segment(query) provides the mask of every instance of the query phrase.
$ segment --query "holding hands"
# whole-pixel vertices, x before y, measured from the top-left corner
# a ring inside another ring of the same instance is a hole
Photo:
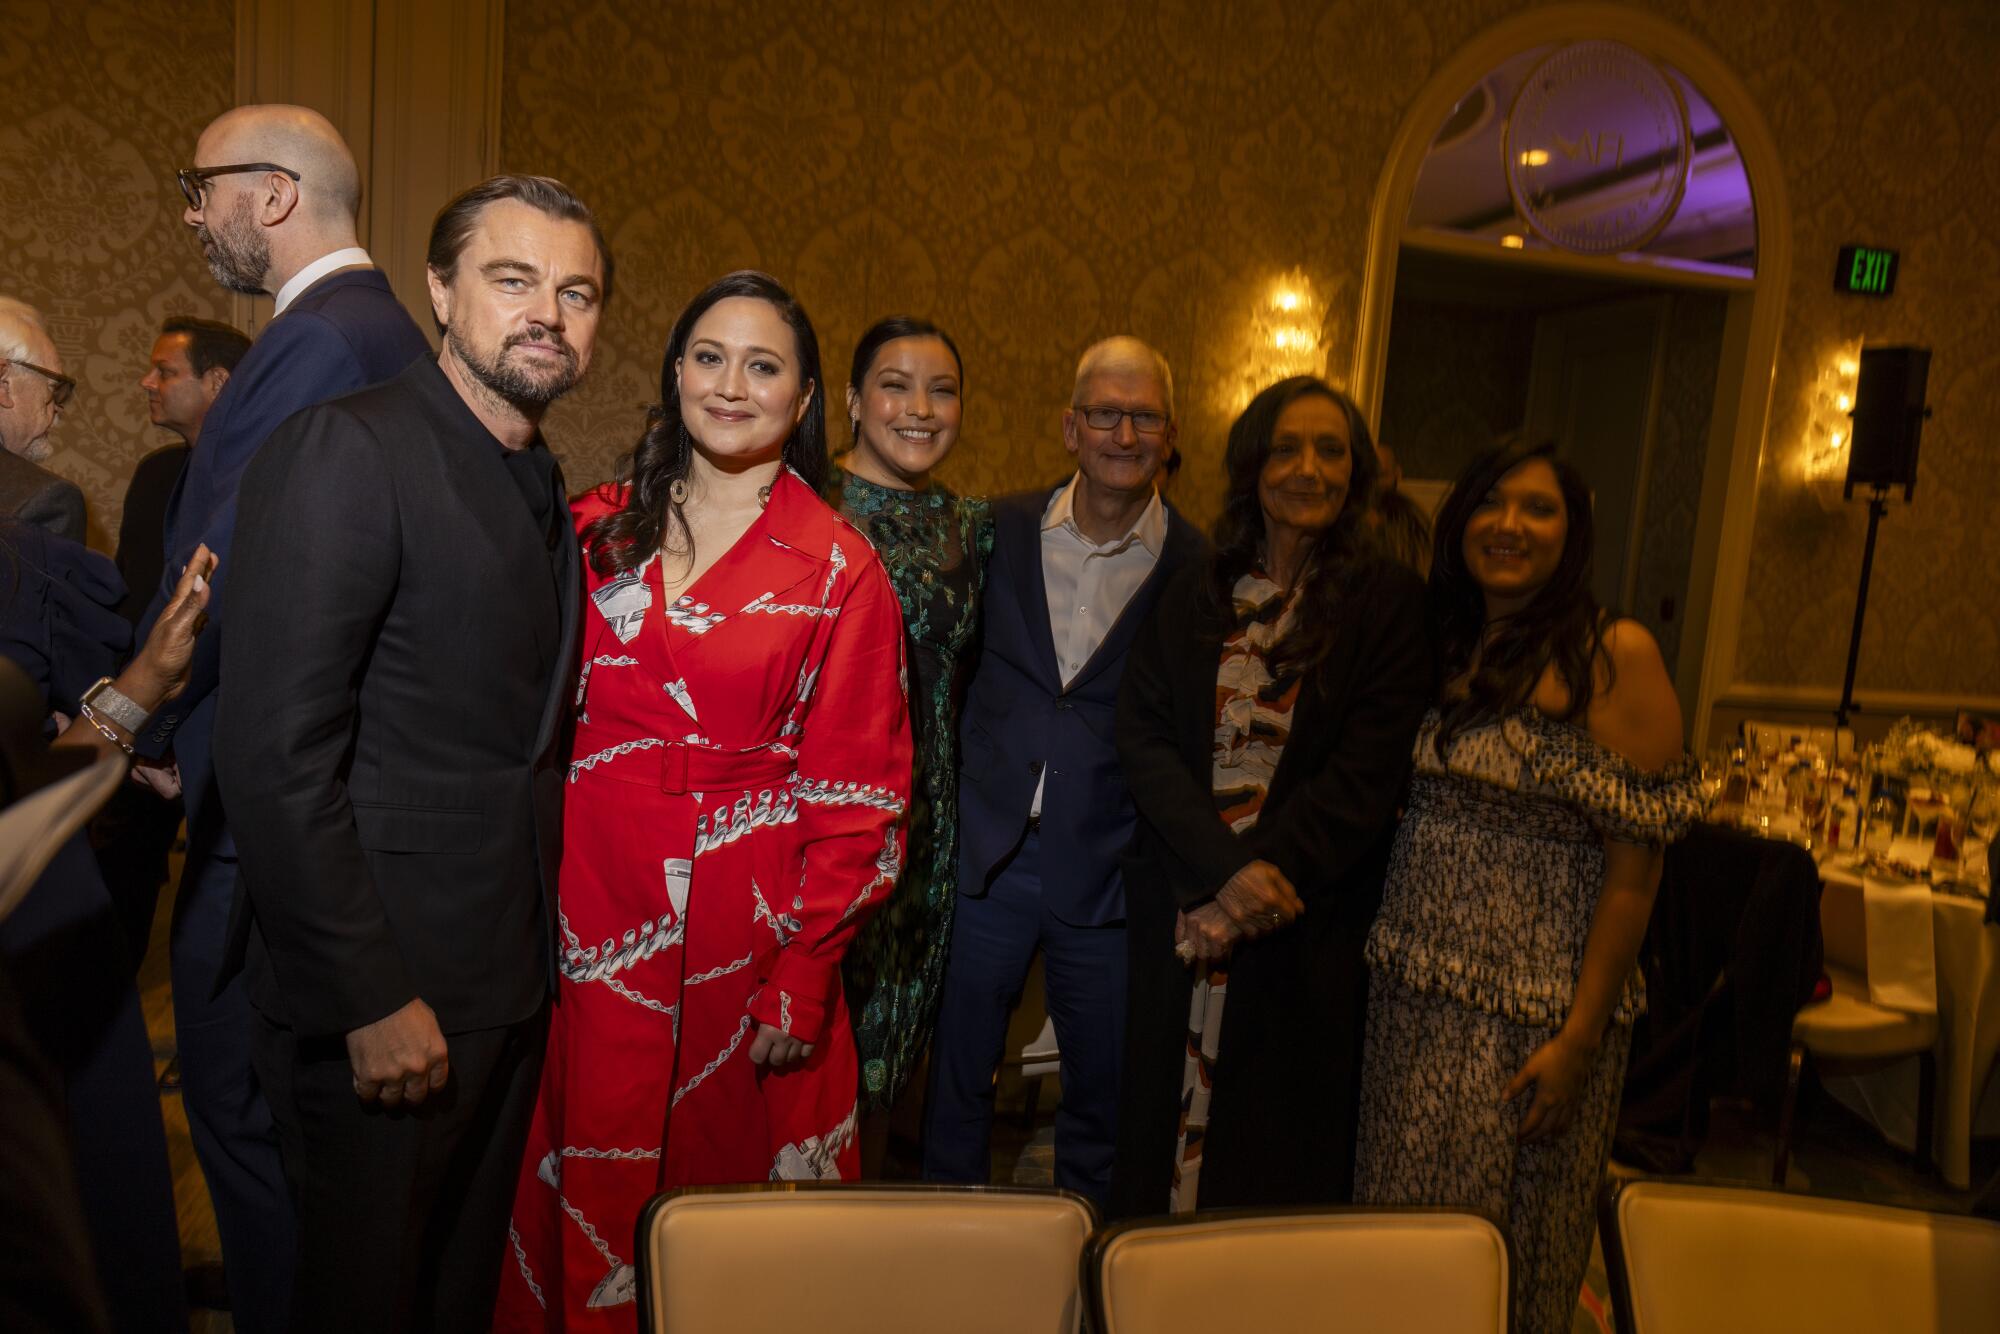
[[[1273,863],[1255,859],[1233,875],[1211,902],[1177,915],[1175,953],[1187,964],[1225,961],[1238,939],[1255,940],[1291,924],[1304,910],[1304,905],[1288,878]]]

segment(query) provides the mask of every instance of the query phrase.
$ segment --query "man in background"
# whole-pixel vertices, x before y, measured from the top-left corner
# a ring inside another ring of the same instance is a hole
[[[242,573],[230,564],[238,488],[245,471],[279,424],[306,408],[390,378],[428,351],[427,343],[355,237],[361,185],[354,157],[330,121],[303,106],[261,105],[235,108],[212,121],[195,144],[193,165],[177,173],[191,227],[216,282],[231,292],[273,294],[274,314],[213,400],[166,514],[162,583],[147,621],[161,614],[173,579],[203,543],[231,573],[213,592],[188,687],[150,719],[134,749],[157,762],[172,751],[188,811],[188,854],[175,908],[172,987],[183,1093],[194,1144],[214,1202],[235,1329],[245,1334],[288,1329],[297,1233],[269,1104],[251,1065],[251,1012],[240,980],[219,985],[237,877],[236,844],[213,778],[212,735],[222,694],[221,644],[230,622],[228,587]]]
[[[122,610],[137,626],[160,584],[165,562],[163,546],[167,506],[209,411],[252,342],[231,324],[188,316],[172,316],[165,321],[149,355],[148,368],[138,385],[146,394],[151,423],[177,436],[179,442],[163,445],[142,458],[129,481],[120,521],[116,560],[129,592]]]
[[[1376,446],[1379,470],[1373,501],[1368,520],[1381,539],[1386,554],[1427,579],[1431,562],[1433,538],[1431,524],[1421,507],[1398,490],[1404,473],[1393,449],[1378,442]]]
[[[0,512],[77,542],[85,541],[86,506],[79,487],[40,466],[55,450],[49,438],[75,388],[75,381],[63,373],[61,357],[34,308],[12,298],[0,297]]]
[[[137,628],[162,580],[165,512],[210,408],[251,343],[248,337],[229,324],[187,316],[167,318],[149,354],[148,367],[138,386],[146,393],[151,423],[172,432],[179,441],[151,451],[137,464],[124,495],[115,560],[127,593],[118,610]],[[92,823],[92,844],[126,936],[135,973],[148,948],[159,893],[169,874],[169,855],[184,814],[181,799],[148,785],[122,786]]]

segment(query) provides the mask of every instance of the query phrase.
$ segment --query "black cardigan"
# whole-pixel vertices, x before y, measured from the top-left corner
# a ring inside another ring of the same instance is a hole
[[[1212,577],[1206,562],[1184,571],[1163,593],[1153,620],[1134,645],[1123,682],[1117,728],[1118,752],[1140,816],[1140,832],[1128,857],[1127,884],[1162,885],[1172,896],[1155,907],[1193,907],[1210,898],[1253,858],[1271,861],[1285,873],[1311,911],[1339,890],[1335,913],[1364,924],[1372,920],[1382,887],[1342,885],[1354,863],[1378,843],[1393,814],[1409,775],[1414,735],[1434,695],[1434,660],[1424,629],[1422,583],[1407,567],[1379,558],[1357,570],[1338,609],[1332,650],[1300,689],[1288,742],[1255,828],[1240,839],[1222,823],[1212,792],[1216,673],[1230,615],[1205,585]]]
[[[1207,564],[1185,571],[1163,592],[1153,620],[1133,646],[1123,682],[1117,728],[1120,758],[1141,819],[1125,863],[1128,939],[1128,1017],[1111,1211],[1114,1217],[1163,1212],[1172,1163],[1192,976],[1173,954],[1174,913],[1210,899],[1235,872],[1254,858],[1274,862],[1293,883],[1307,906],[1300,921],[1261,940],[1239,945],[1230,960],[1228,997],[1201,1176],[1202,1207],[1335,1203],[1350,1196],[1367,978],[1361,950],[1381,896],[1394,815],[1408,776],[1416,731],[1433,696],[1434,661],[1424,629],[1421,585],[1412,571],[1384,560],[1358,569],[1336,611],[1332,649],[1299,690],[1291,731],[1257,825],[1241,838],[1223,824],[1212,793],[1216,674],[1230,616],[1205,587]]]

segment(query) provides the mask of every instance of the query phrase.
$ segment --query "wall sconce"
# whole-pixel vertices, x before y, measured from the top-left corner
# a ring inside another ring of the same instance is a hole
[[[1863,340],[1856,338],[1839,345],[1823,365],[1813,385],[1802,454],[1803,473],[1821,505],[1830,512],[1839,509],[1853,427],[1851,414],[1858,383],[1859,364]]]
[[[1258,392],[1281,379],[1303,374],[1326,377],[1328,362],[1328,296],[1299,268],[1292,268],[1259,289],[1242,327],[1243,349],[1232,370],[1219,381],[1214,402],[1224,417],[1234,419]]]

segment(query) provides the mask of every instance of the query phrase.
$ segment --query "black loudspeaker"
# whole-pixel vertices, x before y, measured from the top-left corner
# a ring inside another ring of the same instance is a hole
[[[1922,423],[1930,414],[1925,402],[1931,354],[1930,348],[1906,347],[1865,348],[1861,354],[1844,495],[1851,499],[1855,486],[1904,487],[1906,501],[1913,498]]]

